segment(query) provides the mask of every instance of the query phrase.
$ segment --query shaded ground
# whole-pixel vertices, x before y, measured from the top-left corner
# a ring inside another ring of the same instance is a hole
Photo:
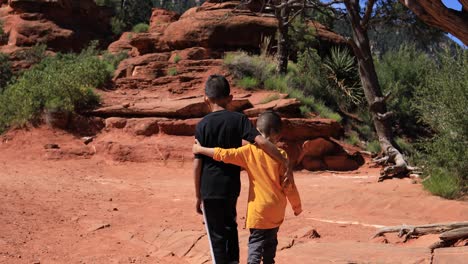
[[[115,163],[99,157],[54,161],[17,149],[13,150],[0,146],[0,199],[0,263],[209,263],[208,247],[201,216],[195,214],[193,186],[189,161],[177,161],[138,163]],[[378,226],[427,223],[468,220],[468,203],[459,201],[449,201],[427,194],[419,184],[414,184],[408,179],[398,179],[377,183],[378,169],[362,169],[352,173],[322,173],[296,172],[296,180],[303,202],[304,214],[295,218],[289,208],[279,235],[280,242],[277,263],[431,263],[461,263],[468,255],[468,247],[438,250],[433,255],[425,248],[438,238],[428,236],[402,244],[397,243],[399,238],[388,236],[389,245],[369,240]],[[247,185],[246,174],[242,174],[243,189],[238,204],[242,263],[246,258],[246,247],[248,232],[242,228],[246,207]],[[306,235],[314,228],[322,238],[310,238]],[[20,157],[22,151],[25,158]]]

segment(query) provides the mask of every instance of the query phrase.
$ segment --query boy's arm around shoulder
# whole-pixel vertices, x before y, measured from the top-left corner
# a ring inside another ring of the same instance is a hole
[[[226,149],[215,147],[217,148],[209,148],[201,146],[197,139],[194,144],[192,150],[194,154],[199,154],[211,157],[215,160],[224,162],[225,163],[233,164],[238,166],[245,167],[246,165],[246,154],[247,150],[251,146],[247,145],[237,148]]]
[[[281,183],[286,185],[294,182],[292,170],[291,165],[287,156],[283,155],[276,145],[271,142],[262,136],[260,135],[255,138],[255,143],[264,151],[276,161],[281,163],[281,164],[285,170],[284,177],[284,181]]]

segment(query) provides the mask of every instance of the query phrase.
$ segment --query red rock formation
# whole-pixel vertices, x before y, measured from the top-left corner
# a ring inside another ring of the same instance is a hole
[[[40,0],[36,1],[18,0],[9,0],[7,5],[3,5],[0,9],[0,19],[4,24],[4,31],[7,36],[7,41],[8,46],[28,47],[38,43],[43,43],[47,45],[49,49],[56,51],[63,51],[78,50],[87,45],[90,40],[97,39],[103,39],[110,34],[110,24],[109,26],[110,12],[106,9],[100,8],[91,0]]]

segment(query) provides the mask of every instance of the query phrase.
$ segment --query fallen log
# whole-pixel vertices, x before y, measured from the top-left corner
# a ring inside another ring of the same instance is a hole
[[[373,238],[384,235],[386,233],[399,232],[398,236],[401,237],[405,236],[405,241],[411,236],[417,236],[429,234],[436,234],[446,232],[455,229],[463,228],[468,227],[468,222],[451,222],[447,223],[442,223],[422,225],[416,226],[408,225],[404,225],[388,227],[382,228],[377,231]]]
[[[440,239],[444,241],[455,240],[466,238],[468,238],[468,227],[462,227],[464,228],[459,228],[455,229],[442,233],[439,237]]]

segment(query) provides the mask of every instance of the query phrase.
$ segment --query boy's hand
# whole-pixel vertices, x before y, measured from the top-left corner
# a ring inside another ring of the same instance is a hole
[[[196,205],[196,212],[201,215],[202,214],[203,214],[201,207],[201,203],[202,203],[200,198],[197,198]]]
[[[192,148],[193,155],[194,154],[199,154],[201,146],[198,140],[196,139],[195,138],[195,142]]]

